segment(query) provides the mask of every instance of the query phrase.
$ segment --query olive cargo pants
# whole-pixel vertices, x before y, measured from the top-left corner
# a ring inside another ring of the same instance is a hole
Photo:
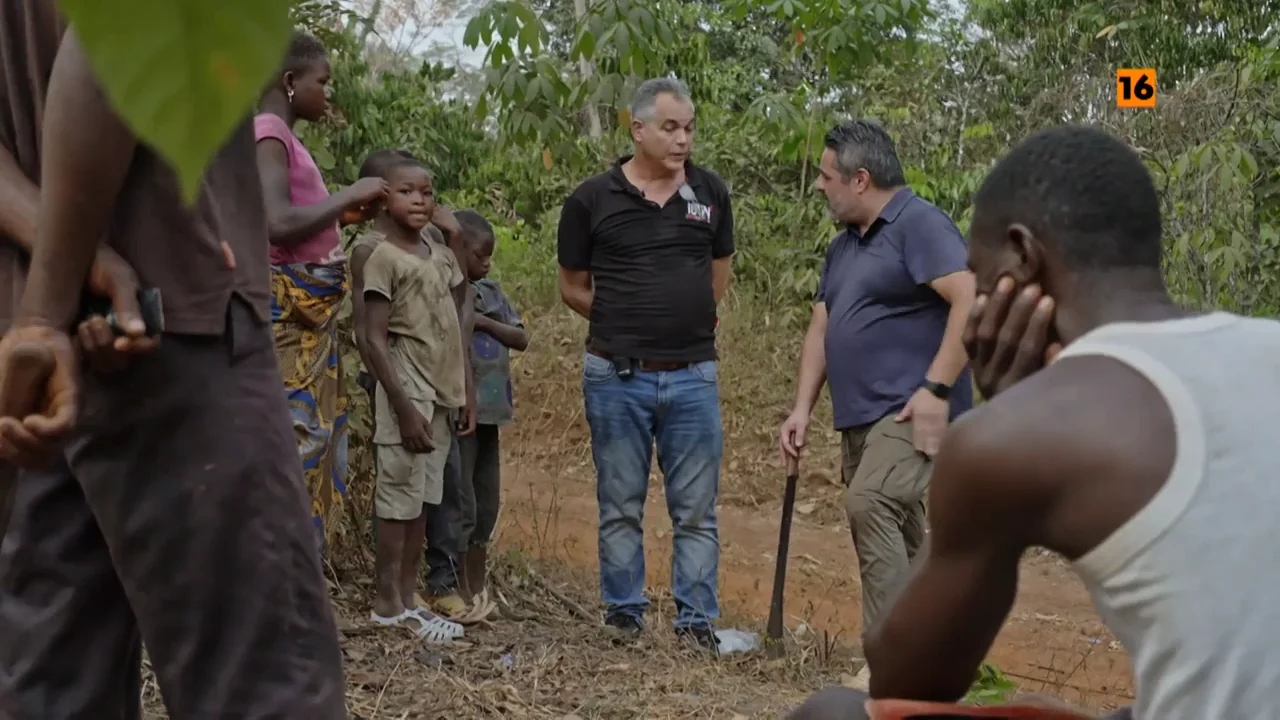
[[[876,421],[842,431],[842,472],[846,488],[846,508],[859,565],[862,591],[862,633],[866,632],[887,606],[891,594],[905,578],[911,561],[922,545],[925,537],[925,498],[933,461],[914,448],[911,422],[896,423],[892,413]]]

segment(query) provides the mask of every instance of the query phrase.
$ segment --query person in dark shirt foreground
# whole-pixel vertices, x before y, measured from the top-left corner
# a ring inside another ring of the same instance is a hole
[[[266,227],[251,124],[245,120],[210,163],[195,208],[182,202],[174,170],[133,136],[110,107],[74,34],[44,21],[57,14],[52,0],[11,0],[0,14],[0,45],[5,62],[28,63],[0,74],[4,95],[24,99],[2,125],[43,139],[38,176],[39,213],[27,284],[12,326],[0,344],[0,460],[22,466],[11,533],[5,538],[0,606],[0,705],[10,717],[50,720],[138,716],[141,641],[146,647],[170,716],[345,720],[342,656],[311,529],[309,509],[271,340]],[[110,345],[132,353],[111,372],[80,368],[70,334],[80,315],[80,293],[104,239],[142,283],[163,295],[165,331],[157,346],[143,346],[145,329],[135,306],[114,299],[123,334]],[[24,389],[5,382],[33,352],[52,360],[52,371],[30,399],[12,395]],[[29,62],[41,53],[13,54],[23,43],[57,49],[44,67]],[[65,471],[42,472],[65,454]]]

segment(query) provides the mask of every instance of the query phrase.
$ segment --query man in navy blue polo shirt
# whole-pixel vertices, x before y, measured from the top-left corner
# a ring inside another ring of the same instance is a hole
[[[583,393],[597,475],[601,591],[610,628],[625,638],[641,632],[648,602],[643,593],[645,574],[641,524],[655,442],[673,527],[673,593],[677,607],[676,632],[714,651],[718,646],[711,622],[718,617],[717,578],[719,551],[716,505],[723,440],[718,396],[715,333],[717,303],[725,294],[734,246],[729,191],[717,175],[689,162],[696,117],[687,89],[678,80],[664,78],[647,81],[638,88],[630,110],[635,153],[579,186],[563,206],[558,237],[560,288],[564,302],[590,322],[583,372]]]
[[[797,457],[804,445],[807,425],[825,379],[830,388],[836,428],[841,431],[848,514],[861,569],[863,632],[885,608],[891,591],[904,579],[909,562],[924,541],[924,500],[932,463],[950,419],[973,406],[972,388],[961,337],[974,296],[974,278],[967,268],[967,245],[953,222],[940,210],[908,189],[892,140],[881,126],[863,119],[836,126],[827,134],[817,187],[826,196],[832,217],[847,228],[832,241],[823,268],[809,328],[802,348],[796,402],[779,435],[783,453]]]

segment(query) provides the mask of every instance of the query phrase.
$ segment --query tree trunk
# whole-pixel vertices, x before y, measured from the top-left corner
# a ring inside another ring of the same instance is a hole
[[[358,47],[363,51],[367,46],[368,37],[373,33],[376,22],[380,14],[384,0],[374,0],[367,18],[364,19],[362,28],[358,37]]]
[[[598,139],[602,134],[602,128],[597,106],[589,104],[585,109],[589,125],[589,137]],[[579,59],[579,71],[584,81],[589,80],[593,73],[593,64],[586,56]],[[575,20],[580,24],[587,13],[588,5],[588,0],[574,0]]]

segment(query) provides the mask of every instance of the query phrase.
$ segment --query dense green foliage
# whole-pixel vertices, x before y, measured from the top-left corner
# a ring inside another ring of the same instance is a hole
[[[700,114],[696,158],[725,177],[735,195],[739,248],[735,292],[762,301],[787,322],[803,317],[822,249],[834,231],[810,188],[824,131],[840,116],[877,116],[894,132],[913,187],[967,225],[969,198],[986,168],[1012,143],[1041,127],[1069,121],[1103,124],[1141,149],[1158,181],[1167,223],[1167,272],[1171,287],[1187,303],[1270,315],[1280,309],[1277,218],[1278,110],[1275,20],[1280,0],[1182,2],[1119,0],[720,0],[492,0],[477,11],[465,30],[468,45],[488,50],[481,78],[470,69],[380,61],[370,70],[385,12],[400,0],[231,0],[216,18],[182,0],[164,13],[136,5],[103,13],[78,0],[63,3],[111,95],[137,133],[176,163],[189,192],[213,149],[257,93],[284,41],[291,6],[295,22],[321,35],[335,52],[338,116],[308,132],[308,141],[334,184],[349,182],[365,153],[380,147],[402,147],[430,160],[445,196],[455,205],[473,205],[498,219],[505,235],[503,273],[536,303],[554,297],[553,231],[560,202],[576,181],[603,168],[628,147],[626,101],[639,79],[672,73],[690,84]],[[1153,110],[1118,110],[1114,105],[1116,67],[1150,67],[1159,71],[1159,106]]]
[[[561,201],[576,183],[628,149],[625,108],[631,87],[649,75],[674,74],[689,83],[699,112],[696,159],[722,174],[734,193],[740,253],[735,263],[735,290],[791,322],[804,318],[823,250],[834,230],[811,186],[824,132],[838,117],[869,116],[881,119],[895,135],[913,187],[967,225],[969,199],[987,167],[1014,142],[1038,128],[1070,121],[1099,123],[1140,147],[1158,181],[1167,222],[1167,277],[1186,303],[1269,315],[1280,309],[1280,238],[1277,234],[1277,54],[1269,30],[1278,2],[1201,2],[1198,12],[1165,12],[1164,3],[975,0],[962,15],[945,3],[916,0],[732,0],[725,2],[594,0],[577,20],[572,0],[503,0],[488,4],[469,23],[466,42],[489,49],[482,93],[469,97],[450,68],[429,65],[370,74],[341,9],[313,2],[302,21],[326,34],[338,54],[335,101],[341,115],[332,125],[311,129],[308,140],[334,182],[350,181],[364,154],[377,147],[402,147],[429,159],[447,202],[478,207],[503,227],[500,273],[529,304],[554,300],[554,231]],[[1153,110],[1118,110],[1114,105],[1116,67],[1155,67],[1159,73],[1159,106]]]

